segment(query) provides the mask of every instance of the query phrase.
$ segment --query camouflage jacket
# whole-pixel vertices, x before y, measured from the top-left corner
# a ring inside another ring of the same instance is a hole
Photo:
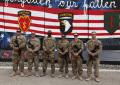
[[[30,40],[28,40],[27,47],[27,49],[28,51],[33,50],[35,52],[39,50],[40,48],[40,40],[39,39],[35,37],[36,38],[30,38]],[[33,48],[30,46],[31,44],[33,47]]]
[[[101,41],[97,40],[98,39],[94,40],[90,39],[87,43],[87,50],[89,54],[94,53],[96,54],[94,55],[98,55],[102,50],[102,45]],[[94,52],[93,53],[93,51],[94,51]]]
[[[59,40],[58,45],[58,51],[60,52],[64,52],[64,51],[68,52],[69,50],[69,41],[67,39],[61,40],[63,39]]]
[[[71,51],[74,52],[80,53],[83,49],[84,48],[83,41],[79,39],[77,41],[73,40],[71,43]]]
[[[26,46],[26,38],[22,35],[18,36],[14,36],[11,38],[10,45],[13,49],[14,52],[18,52],[13,48],[16,47],[16,40],[17,38],[17,42],[19,45],[19,49],[24,50],[25,50]]]
[[[54,51],[55,47],[55,41],[52,37],[48,38],[48,37],[44,39],[43,44],[43,50],[46,51],[52,51],[50,52]]]

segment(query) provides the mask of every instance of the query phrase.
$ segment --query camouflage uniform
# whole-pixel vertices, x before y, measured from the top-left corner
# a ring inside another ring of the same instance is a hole
[[[82,64],[83,60],[81,55],[82,55],[83,48],[83,44],[82,40],[77,39],[77,41],[75,40],[72,41],[71,46],[71,52],[72,56],[71,57],[72,65],[72,69],[74,77],[78,77],[76,76],[81,77],[82,77],[82,72],[83,72],[82,68]]]
[[[26,40],[24,36],[22,35],[18,35],[20,36],[13,36],[11,39],[10,45],[13,49],[13,54],[12,58],[13,64],[13,71],[16,72],[18,71],[18,65],[19,67],[20,72],[22,72],[23,74],[24,70],[24,56],[23,58],[24,54],[24,53],[26,49],[25,46],[26,48]],[[21,50],[16,49],[16,41],[15,43],[16,39],[18,41],[19,47],[17,47]]]
[[[91,77],[92,71],[92,66],[94,66],[94,71],[95,69],[94,74],[97,79],[98,77],[99,79],[99,62],[100,64],[99,53],[100,53],[102,49],[102,45],[101,41],[97,40],[98,39],[94,40],[92,39],[88,41],[87,44],[88,57],[87,70],[87,74],[88,78],[92,78]],[[92,54],[93,54],[93,55],[92,56]],[[88,80],[89,80],[90,79],[88,79]]]
[[[55,60],[54,55],[55,43],[54,39],[52,37],[48,37],[44,39],[43,44],[44,55],[43,60],[43,75],[47,74],[46,73],[47,68],[48,64],[48,59],[50,59],[51,65],[51,74],[54,74],[55,72],[55,65],[54,64]]]
[[[63,75],[64,69],[65,66],[65,75],[69,74],[68,73],[68,69],[69,55],[69,41],[66,39],[61,39],[60,41],[59,39],[58,45],[58,49],[59,55],[58,60],[60,69],[59,70],[61,74],[62,75]],[[62,76],[61,75],[61,77],[62,77]]]
[[[38,72],[39,71],[38,67],[39,69],[39,59],[38,52],[40,48],[40,40],[39,39],[35,37],[36,38],[30,38],[30,39],[27,44],[27,48],[28,52],[27,51],[28,59],[28,69],[30,73],[32,70],[33,64],[34,62],[35,71]]]

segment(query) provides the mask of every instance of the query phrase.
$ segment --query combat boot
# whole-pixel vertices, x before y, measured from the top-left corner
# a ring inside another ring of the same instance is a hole
[[[72,80],[76,79],[78,77],[74,75],[72,78]]]
[[[66,73],[65,78],[68,79],[69,77],[68,73],[67,75]]]
[[[35,73],[36,78],[37,77],[39,77],[39,72],[37,70]]]
[[[26,77],[31,76],[32,76],[32,72],[30,71],[28,71]]]
[[[79,81],[80,80],[83,80],[82,76],[78,76]]]
[[[96,77],[95,80],[96,82],[100,82],[100,79]]]
[[[24,77],[24,73],[22,71],[20,74],[21,77]]]
[[[88,81],[92,79],[93,78],[90,77],[86,78],[86,81]]]
[[[55,76],[54,72],[53,74],[52,72],[51,77],[54,78]]]
[[[41,77],[46,76],[46,73],[44,72],[39,76]]]
[[[61,72],[58,77],[58,78],[62,78],[63,76],[63,74]]]
[[[17,72],[13,72],[10,76],[11,77],[13,77],[17,75]]]

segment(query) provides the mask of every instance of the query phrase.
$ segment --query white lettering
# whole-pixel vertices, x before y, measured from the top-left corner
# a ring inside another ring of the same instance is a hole
[[[84,7],[84,14],[86,14],[88,9],[89,8],[93,9],[94,8],[102,8],[100,9],[105,8],[116,8],[116,2],[115,1],[103,2],[103,0],[92,1],[88,3],[87,0],[84,0],[83,9]],[[25,3],[31,4],[35,4],[44,5],[42,4],[52,7],[52,4],[50,4],[51,2],[51,0],[5,0],[5,6],[8,6],[9,4],[9,2],[20,2],[21,3],[21,7],[24,7]],[[63,7],[69,8],[73,7],[71,8],[77,7],[78,7],[78,6],[77,2],[73,1],[68,1],[66,2],[63,0],[59,2],[58,6]]]

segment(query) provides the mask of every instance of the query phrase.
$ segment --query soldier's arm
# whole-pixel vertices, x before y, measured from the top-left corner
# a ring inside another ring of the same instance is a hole
[[[60,50],[60,40],[59,40],[57,45],[58,49],[58,52],[61,53],[63,52]]]
[[[71,60],[72,54],[71,56],[72,50],[72,42],[70,42],[69,51],[69,57]]]
[[[86,44],[86,46],[88,54],[92,54],[93,53],[89,50],[89,46],[88,46],[90,42],[90,39]]]
[[[98,55],[102,50],[102,42],[101,41],[97,41],[99,42],[99,48],[100,46],[99,50],[98,50],[93,54]]]
[[[53,39],[53,46],[50,50],[50,51],[54,51],[54,50],[56,46],[56,41],[57,40]]]
[[[69,50],[70,44],[68,40],[67,43],[67,47],[64,53],[67,53]]]
[[[37,42],[37,46],[36,44],[34,51],[33,49],[34,52],[39,50],[40,48],[40,40],[38,38],[36,42]]]
[[[13,36],[10,41],[10,47],[14,49],[13,50],[19,51],[18,50],[19,48],[14,46],[14,44],[15,44],[13,40],[14,40],[14,36]]]
[[[74,53],[73,49],[74,43],[74,41],[72,41],[70,45],[70,49],[72,53],[73,52]]]
[[[43,50],[46,51],[47,50],[45,46],[45,43],[46,39],[44,39],[43,42]]]
[[[28,45],[30,44],[28,42],[30,42],[30,40],[28,40],[26,46],[27,50],[27,51],[32,52],[32,47],[31,49]]]
[[[32,52],[32,49],[27,46],[29,45],[26,45],[27,50],[31,52]]]
[[[82,52],[84,48],[84,44],[82,40],[80,41],[81,45],[81,48],[78,52],[78,54]]]
[[[72,48],[72,42],[70,42],[69,45],[69,52],[71,52]]]
[[[13,38],[13,36],[10,40],[10,47],[13,48],[14,47]]]
[[[22,40],[22,42],[19,47],[20,48],[24,48],[26,44],[26,39],[23,35]]]

